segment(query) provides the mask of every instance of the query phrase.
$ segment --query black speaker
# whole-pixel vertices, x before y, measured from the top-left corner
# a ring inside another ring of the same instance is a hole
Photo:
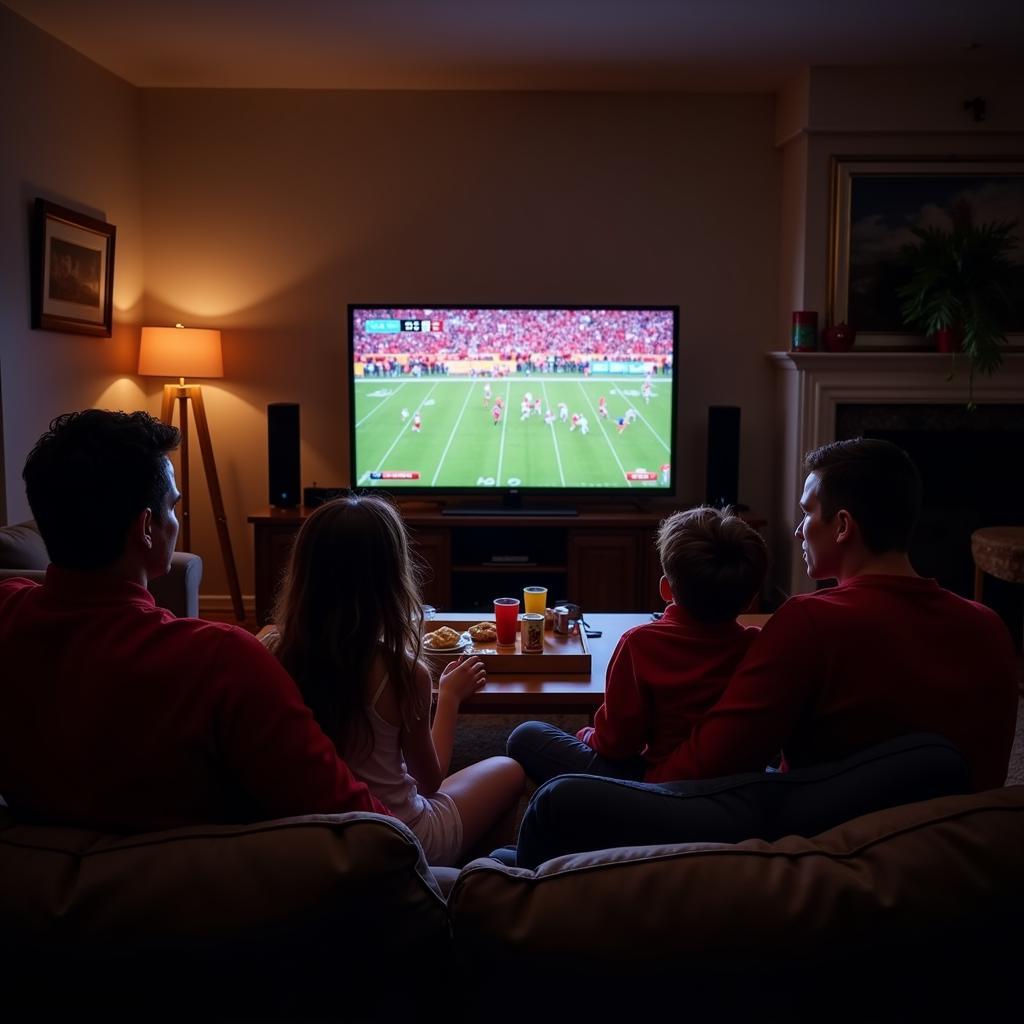
[[[301,497],[299,403],[272,403],[267,405],[269,504],[276,507],[289,508],[299,506]]]
[[[718,508],[738,504],[738,489],[740,442],[740,408],[735,406],[710,406],[708,412],[706,486],[705,502]]]

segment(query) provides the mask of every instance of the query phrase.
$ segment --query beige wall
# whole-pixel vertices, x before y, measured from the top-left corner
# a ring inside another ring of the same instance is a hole
[[[134,376],[139,323],[220,326],[224,332],[226,379],[203,384],[243,593],[252,591],[251,534],[244,516],[266,503],[266,403],[298,400],[302,405],[303,484],[348,481],[343,353],[346,303],[353,301],[678,303],[682,309],[679,430],[682,491],[693,501],[703,493],[706,406],[738,403],[744,410],[742,497],[762,508],[770,495],[770,376],[759,354],[776,340],[779,158],[773,147],[773,100],[766,96],[136,91],[0,6],[0,65],[5,95],[20,98],[3,106],[2,224],[4,231],[0,347],[8,521],[28,516],[19,474],[24,456],[54,414],[88,405],[159,410],[160,382]],[[27,208],[37,194],[117,224],[114,339],[104,341],[28,329]],[[206,559],[205,598],[227,593],[199,460],[193,459],[194,547]],[[147,263],[142,277],[143,222]]]
[[[905,69],[811,68],[806,77],[790,83],[781,100],[776,133],[782,156],[781,192],[784,220],[781,241],[780,325],[783,329],[792,309],[819,310],[819,327],[827,325],[830,231],[832,215],[830,176],[833,156],[873,156],[881,160],[906,158],[1024,156],[1024,72],[1017,69],[909,68]],[[802,477],[780,465],[772,478],[777,490],[768,506],[771,522],[778,524],[773,540],[773,563],[780,568],[791,563],[793,541],[784,528],[787,522],[795,523]],[[988,103],[986,121],[976,123],[963,108],[963,100],[982,95]],[[779,451],[794,451],[795,439],[791,437]],[[795,481],[788,489],[781,482],[788,478]]]
[[[766,96],[334,92],[154,91],[143,93],[143,188],[146,237],[146,322],[222,327],[226,378],[203,384],[243,592],[251,592],[251,535],[244,516],[267,501],[265,405],[276,400],[301,402],[303,483],[348,483],[344,354],[347,302],[675,303],[681,307],[679,430],[682,491],[692,501],[703,497],[706,406],[735,403],[743,407],[741,498],[760,509],[770,499],[772,378],[762,352],[774,345],[777,319],[779,155],[773,147],[774,101]],[[199,466],[193,482],[195,548],[206,557],[205,594],[226,593]],[[156,384],[149,388],[149,409],[157,409]]]
[[[266,404],[277,400],[302,403],[303,483],[348,483],[344,366],[345,306],[352,301],[677,303],[682,307],[678,467],[685,500],[702,496],[706,407],[718,403],[743,406],[742,499],[770,516],[777,556],[786,554],[789,495],[777,494],[775,383],[764,350],[786,347],[791,308],[826,309],[830,156],[836,153],[1021,153],[1024,83],[1022,75],[809,68],[776,101],[770,96],[699,95],[135,90],[0,7],[0,85],[19,101],[2,106],[0,352],[7,519],[26,516],[19,472],[27,450],[53,414],[92,404],[158,411],[160,384],[133,376],[140,322],[222,327],[227,378],[203,384],[243,592],[252,591],[251,533],[244,516],[266,503]],[[116,223],[115,338],[104,341],[28,329],[27,208],[38,194]],[[194,548],[206,558],[205,599],[227,592],[199,461],[193,460]],[[962,99],[980,94],[989,100],[989,121],[973,125],[961,109]]]
[[[143,290],[140,140],[140,92],[0,6],[0,224],[0,392],[3,484],[0,488],[0,521],[21,521],[29,516],[20,474],[26,454],[51,419],[62,412],[91,405],[135,409],[143,398],[134,375]],[[105,339],[30,329],[29,292],[29,214],[34,197],[42,197],[116,225],[113,338]]]

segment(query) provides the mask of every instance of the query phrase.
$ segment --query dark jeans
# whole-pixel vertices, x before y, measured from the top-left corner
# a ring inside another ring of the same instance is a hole
[[[620,779],[642,780],[646,769],[645,761],[640,756],[621,761],[606,758],[574,736],[545,722],[530,721],[520,724],[510,735],[507,742],[507,755],[518,761],[531,781],[538,785],[558,776],[569,774],[584,774]]]
[[[516,866],[533,868],[554,856],[609,848],[698,842],[735,843],[756,837],[770,842],[785,835],[813,836],[861,815],[897,805],[970,791],[970,774],[962,755],[950,742],[939,736],[920,734],[893,739],[842,760],[782,773],[750,773],[709,780],[656,784],[570,774],[544,783],[531,798],[517,838]]]

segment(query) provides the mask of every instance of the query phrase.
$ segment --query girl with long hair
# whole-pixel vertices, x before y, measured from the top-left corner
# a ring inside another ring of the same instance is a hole
[[[518,762],[506,757],[491,757],[448,775],[460,702],[485,685],[485,670],[480,658],[461,658],[445,667],[439,678],[436,709],[431,724],[432,679],[421,657],[422,608],[415,565],[401,515],[389,501],[377,495],[353,495],[322,504],[302,523],[275,609],[276,628],[264,640],[295,680],[317,721],[355,773],[386,806],[417,835],[429,864],[455,866],[487,836],[494,846],[511,838],[515,809],[526,780]]]

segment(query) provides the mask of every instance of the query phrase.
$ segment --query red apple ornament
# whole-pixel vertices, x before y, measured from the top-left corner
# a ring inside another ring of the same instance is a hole
[[[856,336],[856,330],[845,322],[828,327],[824,330],[822,336],[825,349],[830,352],[845,352],[851,350],[854,344]]]

